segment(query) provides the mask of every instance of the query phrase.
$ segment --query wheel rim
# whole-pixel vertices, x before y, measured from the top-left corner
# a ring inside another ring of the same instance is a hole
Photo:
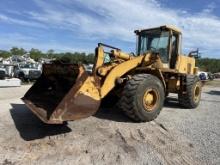
[[[200,90],[201,92],[200,88],[201,88],[199,84],[200,83],[197,83],[194,89],[194,101],[197,102],[198,102],[200,98],[200,92],[201,94]]]
[[[158,101],[159,97],[158,92],[154,89],[149,89],[145,91],[143,99],[143,105],[145,110],[148,111],[153,111]]]

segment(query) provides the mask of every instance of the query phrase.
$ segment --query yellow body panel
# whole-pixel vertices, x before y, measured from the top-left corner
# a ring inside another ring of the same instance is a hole
[[[103,47],[98,47],[96,48],[97,54],[96,53],[97,58],[96,56],[95,66],[93,68],[93,75],[96,75],[96,73],[98,69],[98,68],[102,66],[104,62],[104,51]]]
[[[194,58],[181,55],[179,55],[178,58],[176,66],[176,70],[180,73],[190,74],[194,74],[195,72],[195,68],[194,70],[195,66],[195,60]]]
[[[143,60],[145,56],[142,55],[132,59],[124,62],[118,65],[110,71],[110,72],[105,79],[103,86],[102,84],[100,95],[101,93],[101,98],[105,97],[109,92],[110,91],[115,87],[116,78],[120,77],[129,71],[135,68],[142,63]]]
[[[181,34],[181,30],[178,28],[172,25],[162,25],[164,26],[160,26],[159,28],[165,28],[176,32],[180,34]],[[137,32],[148,30],[152,30],[158,28],[157,26],[156,28],[140,29],[134,31]]]
[[[130,56],[130,55],[119,50],[113,50],[111,51],[113,55],[117,58],[123,59],[124,60],[128,60],[132,58],[132,56]]]

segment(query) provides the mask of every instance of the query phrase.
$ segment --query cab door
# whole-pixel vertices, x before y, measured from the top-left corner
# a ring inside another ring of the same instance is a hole
[[[178,34],[173,33],[173,35],[171,37],[171,41],[170,56],[170,67],[171,69],[175,69],[178,57],[179,52],[178,49],[179,49],[178,47],[179,43],[179,39]]]

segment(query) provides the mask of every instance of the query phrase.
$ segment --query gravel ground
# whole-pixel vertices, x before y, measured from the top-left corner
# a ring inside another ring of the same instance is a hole
[[[26,85],[15,88],[0,88],[0,164],[97,164],[172,164],[220,164],[220,87],[204,86],[201,103],[198,108],[192,110],[179,108],[175,94],[169,96],[161,113],[155,121],[144,123],[134,123],[117,110],[111,109],[102,109],[95,115],[85,119],[69,122],[63,125],[48,125],[44,124],[30,112],[20,99],[30,86]]]

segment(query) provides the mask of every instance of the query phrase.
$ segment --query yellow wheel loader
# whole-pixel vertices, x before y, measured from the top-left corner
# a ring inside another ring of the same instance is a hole
[[[136,30],[135,33],[137,37],[137,54],[128,54],[123,52],[118,48],[99,43],[95,51],[95,62],[92,72],[87,72],[82,65],[65,63],[59,60],[55,61],[50,64],[43,64],[43,72],[41,76],[25,95],[22,99],[34,114],[38,116],[43,122],[53,124],[59,124],[71,120],[75,120],[88,117],[96,113],[99,108],[101,101],[110,95],[115,98],[118,98],[118,104],[121,110],[123,110],[127,116],[136,121],[141,122],[154,120],[160,112],[163,106],[165,98],[169,93],[177,93],[180,105],[187,108],[193,108],[197,107],[200,101],[201,93],[201,83],[196,75],[198,70],[195,66],[195,59],[190,54],[187,56],[181,54],[181,42],[182,36],[180,30],[172,26],[166,25],[150,29]]]

